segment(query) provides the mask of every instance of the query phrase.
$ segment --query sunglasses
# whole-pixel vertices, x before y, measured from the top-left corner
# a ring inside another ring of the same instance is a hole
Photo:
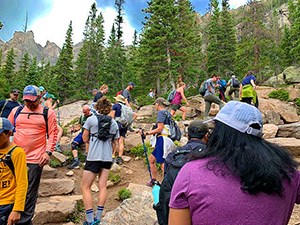
[[[17,97],[18,96],[20,95],[18,94],[12,94]]]
[[[39,98],[38,98],[34,101],[28,100],[23,100],[27,103],[35,103],[39,101]]]

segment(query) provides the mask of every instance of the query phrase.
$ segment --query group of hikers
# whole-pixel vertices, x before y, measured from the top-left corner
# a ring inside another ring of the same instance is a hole
[[[105,84],[92,91],[94,97],[93,103],[82,107],[82,115],[79,122],[81,131],[71,142],[73,161],[67,168],[74,169],[79,168],[78,149],[85,142],[86,158],[81,184],[81,188],[86,217],[83,225],[95,225],[100,224],[107,196],[107,182],[110,168],[114,162],[122,165],[127,130],[139,132],[143,140],[150,135],[153,150],[149,157],[149,169],[150,179],[147,185],[151,187],[160,184],[159,201],[154,205],[159,225],[220,224],[287,224],[291,215],[295,203],[300,204],[300,172],[296,169],[299,165],[288,151],[262,138],[262,115],[258,108],[255,79],[253,73],[249,71],[240,84],[234,75],[226,84],[225,90],[220,90],[221,78],[214,74],[201,85],[205,104],[204,120],[193,120],[187,127],[188,143],[177,148],[173,140],[179,140],[178,127],[173,118],[177,110],[183,111],[182,120],[186,119],[186,110],[182,103],[182,99],[189,105],[184,93],[186,85],[182,80],[178,81],[177,86],[170,101],[160,97],[156,98],[153,103],[157,113],[156,125],[150,130],[134,130],[131,125],[138,115],[132,110],[132,101],[131,92],[136,85],[130,81],[125,89],[117,93],[114,104],[106,96],[109,87]],[[13,89],[9,100],[0,101],[1,116],[0,125],[0,225],[12,224],[31,225],[33,218],[43,166],[48,164],[54,150],[59,151],[59,126],[54,108],[54,96],[48,93],[41,87],[29,85],[23,89],[24,106],[17,102],[20,91]],[[91,188],[98,175],[99,193],[95,211]],[[211,103],[218,103],[221,109],[214,118],[208,117]],[[234,93],[236,98],[242,101],[224,101],[225,91],[229,85],[229,93]],[[158,182],[157,175],[158,171],[157,164],[161,165],[163,179]],[[220,92],[220,100],[215,94],[217,87]],[[53,100],[45,104],[44,98]],[[78,131],[71,127],[71,132]]]

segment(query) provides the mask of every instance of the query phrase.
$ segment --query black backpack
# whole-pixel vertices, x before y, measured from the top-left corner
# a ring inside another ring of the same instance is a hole
[[[15,175],[14,168],[14,167],[11,157],[12,159],[12,155],[13,151],[19,146],[14,146],[13,148],[9,150],[7,154],[1,158],[0,157],[0,162],[2,162],[9,167],[13,174],[14,175]]]
[[[109,138],[113,137],[113,134],[110,134],[110,129],[112,121],[112,119],[111,117],[106,115],[100,114],[101,115],[96,115],[98,122],[98,132],[91,135],[97,137],[99,140],[104,141],[108,140]]]
[[[16,120],[19,114],[27,114],[29,119],[30,117],[30,115],[43,115],[45,121],[46,129],[46,133],[47,139],[49,138],[48,131],[48,113],[49,109],[46,105],[43,109],[43,113],[29,112],[21,112],[24,107],[24,105],[20,105],[22,106],[19,106],[15,113],[14,118],[14,122],[13,127],[14,125],[14,131],[15,133],[16,121]]]
[[[183,149],[183,147],[181,147],[169,154],[166,160],[165,171],[165,175],[163,180],[161,184],[159,196],[159,202],[158,204],[153,206],[153,207],[156,211],[158,222],[161,225],[168,225],[169,210],[169,206],[171,191],[176,178],[181,168],[189,161],[188,154],[192,152],[194,153],[202,150],[206,147],[202,144],[199,144],[201,145],[193,149]]]
[[[167,110],[166,113],[166,117],[168,121],[170,135],[168,137],[173,141],[180,141],[182,133],[181,135],[181,133],[180,129],[177,124],[173,119],[171,115]]]
[[[237,88],[239,88],[240,84],[240,83],[237,78],[232,78],[232,87]]]

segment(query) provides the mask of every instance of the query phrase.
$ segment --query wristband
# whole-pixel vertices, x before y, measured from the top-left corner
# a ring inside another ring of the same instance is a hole
[[[46,151],[45,153],[49,155],[47,156],[52,156],[52,152],[51,151]]]

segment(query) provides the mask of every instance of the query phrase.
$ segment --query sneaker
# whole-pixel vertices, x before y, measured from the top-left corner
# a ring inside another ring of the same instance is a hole
[[[100,220],[94,219],[94,223],[93,221],[92,225],[99,225],[100,224]]]
[[[96,220],[90,223],[86,221],[84,221],[83,225],[99,225],[100,224],[100,220]]]
[[[73,160],[72,164],[67,167],[69,169],[79,169],[80,162],[76,160]]]
[[[146,185],[149,187],[153,187],[155,183],[156,181],[157,183],[156,179],[151,179],[149,182],[148,181]]]
[[[132,128],[131,124],[128,128],[128,129],[130,132],[134,132],[136,131]]]
[[[115,161],[117,161],[115,162],[119,165],[122,165],[123,163],[123,161],[121,157],[119,156],[118,156]]]

